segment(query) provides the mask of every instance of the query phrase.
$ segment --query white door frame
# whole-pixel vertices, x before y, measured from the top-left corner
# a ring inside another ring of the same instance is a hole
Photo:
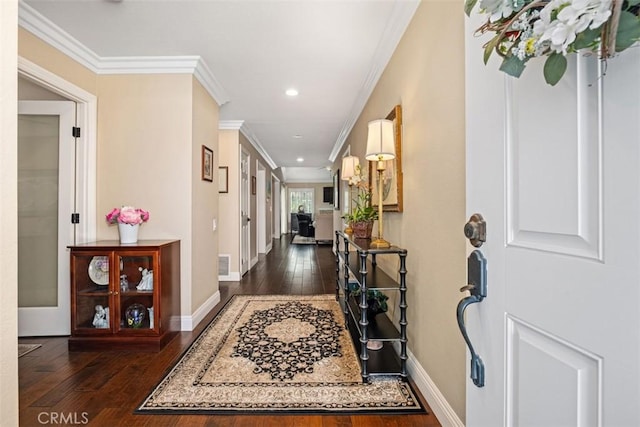
[[[97,134],[97,97],[81,88],[26,59],[18,56],[18,75],[48,90],[76,103],[76,126],[80,127],[81,131],[80,137],[76,138],[75,212],[80,213],[80,222],[74,229],[73,243],[83,243],[96,240],[96,156]],[[60,305],[70,306],[70,295],[67,291],[64,301],[59,301]],[[68,271],[69,259],[58,260],[65,263],[62,271]],[[70,282],[70,277],[66,277],[67,282]],[[66,327],[70,328],[70,321]]]
[[[281,185],[280,181],[277,176],[272,173],[271,176],[273,184],[272,192],[272,196],[273,216],[272,221],[273,227],[272,238],[279,238],[281,234],[281,214],[280,191]]]
[[[24,58],[18,56],[18,74],[22,77],[31,81],[69,100],[76,102],[77,106],[76,119],[77,126],[81,128],[81,134],[76,143],[76,212],[80,213],[80,222],[76,227],[75,243],[83,243],[96,240],[96,154],[97,138],[96,134],[97,126],[97,97],[94,95]]]
[[[256,231],[257,235],[257,243],[258,253],[267,253],[266,232],[266,221],[267,217],[266,208],[266,196],[265,192],[266,182],[266,172],[264,167],[259,160],[256,160],[256,176],[257,174],[256,183],[256,196],[257,210],[256,214],[257,218],[257,227]]]
[[[239,256],[240,262],[240,273],[242,277],[250,268],[251,260],[250,256],[251,252],[250,247],[250,190],[249,186],[250,172],[250,154],[240,146],[240,163],[239,168],[240,172],[239,176],[240,182],[240,226],[240,252]]]

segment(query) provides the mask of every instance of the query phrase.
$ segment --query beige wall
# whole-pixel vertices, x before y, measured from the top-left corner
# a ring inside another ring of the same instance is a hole
[[[192,247],[192,296],[191,306],[192,312],[196,310],[201,306],[219,289],[218,276],[218,233],[213,231],[213,220],[218,218],[218,166],[220,158],[218,136],[219,107],[201,84],[192,76],[192,116],[193,120],[192,127],[192,155],[191,164],[193,165],[191,177],[193,183],[192,188],[192,214],[191,225]],[[208,147],[214,151],[213,182],[201,180],[201,158],[202,144]]]
[[[19,29],[19,54],[29,60],[97,96],[98,100],[97,137],[97,227],[96,234],[98,239],[118,239],[117,229],[106,224],[103,216],[112,208],[128,204],[150,210],[151,219],[140,228],[140,239],[172,238],[181,240],[181,315],[189,316],[217,291],[217,244],[211,223],[217,214],[217,185],[201,181],[201,166],[200,147],[204,143],[215,150],[217,146],[218,107],[200,84],[189,74],[113,75],[96,75],[23,29]],[[192,258],[197,251],[197,262]]]
[[[192,185],[194,162],[192,154],[192,77],[186,74],[174,75],[99,75],[98,84],[97,213],[104,216],[111,208],[130,205],[150,211],[150,220],[140,228],[140,239],[172,238],[181,240],[181,310],[183,315],[192,314],[192,223]],[[118,239],[117,228],[109,225],[99,217],[97,224],[97,239]]]
[[[460,418],[465,419],[465,347],[456,323],[456,306],[461,296],[458,288],[466,283],[466,247],[462,230],[465,220],[464,49],[463,31],[464,18],[459,2],[429,0],[423,1],[346,142],[351,145],[351,154],[364,159],[367,123],[372,120],[386,117],[396,104],[401,104],[403,111],[403,133],[404,213],[384,213],[384,237],[395,244],[408,249],[408,325],[409,348]],[[395,274],[397,266],[395,261],[384,268]],[[341,167],[337,161],[333,169]]]
[[[14,426],[18,424],[18,366],[17,343],[17,182],[17,105],[15,101],[17,97],[16,77],[17,63],[17,1],[5,1],[0,1],[0,60],[2,64],[0,72],[0,136],[0,228],[0,298],[3,304],[0,316],[0,419],[3,424]]]

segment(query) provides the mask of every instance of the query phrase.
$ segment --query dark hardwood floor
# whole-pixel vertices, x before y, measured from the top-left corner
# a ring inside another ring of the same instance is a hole
[[[139,353],[123,351],[101,352],[68,352],[66,337],[21,338],[20,343],[39,343],[43,346],[19,359],[19,398],[21,426],[57,425],[128,426],[274,426],[282,427],[297,426],[311,427],[330,426],[441,426],[433,414],[421,415],[223,415],[216,416],[196,415],[136,415],[132,412],[183,352],[234,294],[302,294],[335,293],[335,259],[330,246],[289,245],[290,236],[283,236],[279,241],[275,239],[272,251],[267,256],[261,256],[257,265],[246,274],[240,282],[220,282],[221,301],[194,331],[180,333],[159,353]]]

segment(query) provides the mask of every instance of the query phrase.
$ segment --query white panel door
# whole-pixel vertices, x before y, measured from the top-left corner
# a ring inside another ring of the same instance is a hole
[[[249,199],[249,154],[242,150],[241,151],[241,162],[240,166],[241,174],[241,192],[240,196],[241,210],[241,230],[240,253],[240,270],[242,276],[249,270],[250,246],[250,221],[249,212],[250,208]]]
[[[18,330],[19,336],[35,336],[68,335],[70,331],[70,290],[69,258],[66,246],[73,243],[73,226],[70,221],[74,206],[75,147],[71,129],[75,124],[75,103],[68,101],[20,101],[18,123]]]
[[[512,79],[499,71],[496,57],[485,66],[482,61],[482,39],[472,36],[478,22],[466,22],[467,214],[481,213],[487,222],[487,242],[480,248],[488,263],[487,298],[467,309],[466,318],[470,339],[485,365],[485,386],[480,388],[467,380],[467,426],[640,426],[640,314],[640,84],[640,49],[632,49],[608,61],[606,71],[596,57],[579,55],[570,56],[568,72],[554,88],[544,83],[542,68],[544,60],[532,60],[520,79]]]

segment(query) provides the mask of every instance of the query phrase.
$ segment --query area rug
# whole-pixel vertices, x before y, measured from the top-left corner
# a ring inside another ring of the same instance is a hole
[[[316,239],[312,237],[306,237],[298,235],[295,235],[292,241],[292,244],[299,244],[303,245],[308,244],[316,244]]]
[[[40,347],[41,347],[41,344],[18,344],[18,357],[21,357],[35,350]]]
[[[409,384],[396,377],[380,377],[367,383],[362,382],[359,363],[350,337],[344,326],[343,314],[333,295],[294,296],[280,295],[236,295],[228,303],[136,410],[137,414],[180,413],[220,414],[225,413],[282,413],[425,413]]]

